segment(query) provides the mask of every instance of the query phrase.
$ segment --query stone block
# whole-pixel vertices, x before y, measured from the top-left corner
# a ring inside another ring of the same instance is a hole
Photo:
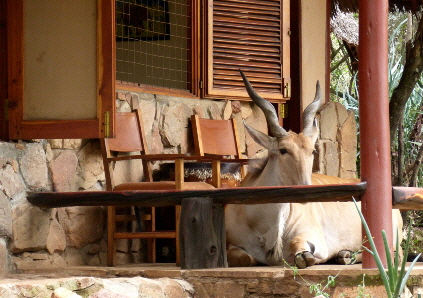
[[[10,237],[12,234],[12,219],[10,202],[9,200],[4,193],[0,191],[0,237],[7,236],[5,237]]]
[[[156,121],[155,123],[154,121],[152,129],[151,134],[147,135],[147,144],[149,151],[150,154],[159,154],[163,152],[164,147],[160,133],[159,125]]]
[[[196,104],[195,106],[194,104],[193,110],[195,115],[197,115],[201,118],[206,118],[204,108],[204,106],[200,104]]]
[[[189,127],[189,119],[192,114],[192,109],[186,104],[177,104],[170,109],[169,107],[163,115],[163,120],[161,128],[159,126],[160,133],[164,146],[175,147],[181,145],[181,131]]]
[[[61,287],[54,290],[51,296],[51,298],[81,298],[83,297],[65,288]]]
[[[241,103],[238,101],[232,101],[231,104],[232,110],[232,114],[236,114],[241,112]]]
[[[76,182],[76,171],[78,163],[78,159],[76,155],[73,151],[63,151],[51,162],[50,167],[52,175],[53,185],[55,192],[64,192],[77,191],[78,189]]]
[[[94,243],[98,241],[102,238],[104,230],[104,212],[103,207],[85,206],[79,206],[75,207],[60,208],[58,211],[59,222],[63,227],[66,237],[67,246],[78,248],[81,248],[88,244]]]
[[[250,102],[241,102],[241,114],[243,119],[246,119],[250,117],[253,113]]]
[[[63,147],[63,139],[49,139],[48,141],[52,149],[62,149]]]
[[[319,114],[320,114],[320,139],[335,141],[336,139],[338,127],[338,119],[336,110],[335,106],[333,102],[329,102],[324,105],[321,109]]]
[[[158,280],[161,282],[163,291],[164,293],[164,297],[179,297],[177,298],[189,297],[180,283],[179,283],[175,280],[168,278],[162,278]]]
[[[333,103],[335,106],[337,111],[338,123],[338,127],[341,127],[347,119],[349,117],[349,113],[345,107],[345,106],[337,102],[333,102]]]
[[[215,103],[211,103],[209,107],[208,106],[208,111],[210,115],[210,118],[215,120],[219,120],[223,119],[222,114],[222,109]]]
[[[337,141],[339,142],[341,150],[343,151],[352,152],[357,150],[357,128],[355,118],[353,113],[351,112],[345,120],[342,126],[340,126],[337,136]]]
[[[339,166],[338,147],[338,143],[334,142],[330,142],[328,141],[323,143],[324,145],[324,154],[325,174],[328,175],[338,177],[339,173]]]
[[[155,123],[156,115],[156,104],[154,101],[148,100],[140,100],[140,109],[142,117],[144,130],[146,135],[151,134],[151,133],[153,126],[154,121]]]
[[[83,143],[81,139],[64,139],[63,142],[63,149],[79,150],[81,147]]]
[[[253,106],[252,109],[252,114],[249,118],[245,119],[246,124],[257,130],[258,130],[266,134],[268,133],[267,123],[265,119],[264,113],[257,106]],[[255,142],[248,133],[249,132],[245,132],[246,138],[245,137],[246,149],[246,153],[248,157],[251,157],[255,155],[259,150],[263,149],[263,147]]]
[[[6,163],[5,167],[1,168],[0,171],[0,186],[4,193],[10,198],[25,191],[26,187],[20,175],[17,174],[14,170],[12,165]]]
[[[340,178],[351,178],[356,177],[357,141],[357,128],[355,119],[353,113],[351,112],[346,119],[343,124],[340,128],[338,132],[338,142],[340,145],[339,153],[340,165]]]
[[[50,209],[41,209],[28,204],[22,204],[15,206],[12,210],[12,228],[13,234],[11,240],[11,250],[13,253],[17,253],[25,251],[38,251],[46,248],[47,239],[50,223]]]
[[[55,252],[59,252],[59,253],[63,252],[66,248],[66,236],[63,228],[55,218],[51,222],[49,231],[47,239],[46,247],[49,253],[52,254]]]
[[[227,100],[224,107],[223,115],[223,119],[226,120],[230,119],[232,114],[232,112],[231,101]]]
[[[142,181],[143,177],[143,169],[142,160],[129,160],[127,161],[120,161],[116,163],[114,171],[114,177],[115,183],[116,185],[125,182],[137,182]]]
[[[48,171],[45,152],[41,144],[34,144],[30,146],[28,145],[27,149],[20,161],[20,167],[22,175],[28,187],[32,190],[39,191],[43,190],[47,190],[48,186]]]
[[[68,266],[74,266],[81,265],[85,264],[84,260],[81,254],[83,253],[81,252],[80,252],[76,249],[71,247],[67,247],[65,251],[63,256]]]
[[[77,180],[78,188],[89,189],[95,185],[99,181],[105,181],[103,166],[103,162],[101,154],[100,147],[99,143],[95,141],[91,141],[86,144],[78,153],[77,155],[79,163],[77,172],[78,176]]]
[[[0,279],[6,274],[8,273],[8,250],[6,241],[4,237],[0,237]],[[0,294],[0,296],[1,298],[2,296]]]

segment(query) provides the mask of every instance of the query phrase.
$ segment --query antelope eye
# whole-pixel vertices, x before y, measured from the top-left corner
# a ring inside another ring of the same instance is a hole
[[[288,153],[287,149],[281,149],[279,150],[282,155]]]

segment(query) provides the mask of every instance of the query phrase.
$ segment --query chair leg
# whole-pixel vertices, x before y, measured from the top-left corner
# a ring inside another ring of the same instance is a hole
[[[180,225],[181,207],[180,205],[176,205],[175,208],[175,225],[176,237],[175,241],[176,259],[176,266],[180,266],[180,242],[179,235]]]
[[[152,238],[148,240],[148,256],[149,262],[154,263],[156,263],[157,259],[156,246],[156,242],[157,244],[156,238]],[[156,209],[155,207],[151,207],[151,226],[149,230],[149,231],[154,232],[156,231]]]
[[[110,206],[108,206],[107,209],[107,265],[110,266],[115,266],[116,264],[116,240],[114,236],[114,235],[116,231],[116,207]]]

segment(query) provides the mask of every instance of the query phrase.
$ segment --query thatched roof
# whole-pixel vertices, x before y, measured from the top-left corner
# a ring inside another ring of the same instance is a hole
[[[337,38],[343,40],[349,44],[358,45],[358,35],[359,29],[358,20],[354,17],[352,13],[346,12],[342,12],[338,8],[336,12],[332,17],[330,21],[331,28],[333,32]]]
[[[423,5],[423,0],[389,0],[389,5],[392,10],[397,9],[405,11],[417,12]],[[342,12],[358,12],[359,0],[332,0],[332,15],[336,14],[336,7],[338,6]]]

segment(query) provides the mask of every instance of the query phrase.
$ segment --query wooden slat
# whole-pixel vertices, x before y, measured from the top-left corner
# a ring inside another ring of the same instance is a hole
[[[423,210],[423,188],[406,187],[402,187],[395,186],[393,189],[393,208],[397,209],[406,210]]]
[[[176,238],[176,232],[174,231],[158,231],[154,232],[141,232],[143,233],[130,232],[126,233],[122,232],[122,233],[118,232],[114,233],[113,237],[116,239],[137,239],[141,238],[145,239],[154,238]]]
[[[228,75],[218,71],[237,70],[242,69],[249,72],[248,76],[252,78],[252,86],[262,93],[269,95],[267,99],[283,99],[282,90],[282,60],[281,51],[283,42],[282,37],[282,5],[280,1],[262,0],[263,1],[251,0],[232,1],[228,0],[211,0],[212,12],[208,14],[209,21],[208,25],[213,26],[208,31],[208,41],[209,47],[207,65],[213,66],[208,68],[208,80],[206,84],[207,95],[212,96],[216,95],[233,96],[248,96],[241,80],[237,78],[240,74]],[[271,75],[267,76],[271,68]]]
[[[128,222],[129,221],[135,221],[137,220],[135,215],[116,215],[115,218],[116,221]],[[140,219],[143,221],[148,221],[152,220],[152,218],[151,214],[143,214]]]
[[[182,198],[194,197],[199,198],[205,197],[212,198],[216,203],[223,204],[290,203],[319,202],[342,201],[349,202],[354,195],[358,201],[360,195],[364,193],[366,186],[365,182],[355,184],[311,186],[313,185],[301,186],[269,187],[245,187],[222,189],[192,190],[131,191],[111,192],[104,191],[84,192],[65,192],[61,193],[53,192],[46,192],[30,193],[27,200],[32,204],[41,207],[53,207],[86,206],[130,206],[153,207],[180,205]]]

